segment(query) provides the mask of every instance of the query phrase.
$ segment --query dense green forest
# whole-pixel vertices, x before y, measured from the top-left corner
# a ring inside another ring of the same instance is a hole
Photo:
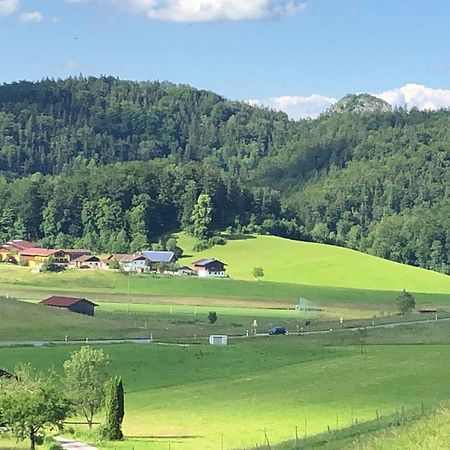
[[[331,243],[350,247],[394,260],[450,273],[450,112],[393,111],[377,100],[367,107],[370,97],[357,98],[358,110],[348,108],[348,99],[316,120],[291,121],[285,114],[230,101],[213,93],[170,83],[121,81],[111,77],[97,78],[79,78],[22,82],[0,85],[0,239],[26,237],[48,245],[89,247],[95,250],[122,251],[135,250],[147,245],[162,234],[181,228],[189,230],[203,240],[210,239],[214,232],[228,228],[243,232],[266,232],[287,237]]]

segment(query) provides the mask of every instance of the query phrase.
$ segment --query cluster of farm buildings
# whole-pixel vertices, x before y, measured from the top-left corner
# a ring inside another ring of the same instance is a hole
[[[226,264],[216,259],[201,259],[193,263],[191,267],[187,266],[179,267],[174,253],[169,251],[159,251],[145,250],[132,254],[112,254],[102,258],[88,250],[76,249],[52,249],[39,247],[34,243],[24,240],[11,240],[0,246],[0,261],[29,266],[30,268],[39,270],[45,264],[50,262],[63,268],[88,269],[93,270],[119,268],[126,272],[137,272],[141,273],[154,272],[162,272],[177,275],[194,275],[202,277],[226,277]]]

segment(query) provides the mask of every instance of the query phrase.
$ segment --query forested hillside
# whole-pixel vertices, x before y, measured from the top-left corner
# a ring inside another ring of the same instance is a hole
[[[121,81],[111,77],[12,83],[0,87],[0,238],[27,237],[49,245],[90,247],[96,250],[121,251],[138,249],[162,233],[179,229],[189,229],[201,238],[210,238],[214,231],[230,227],[239,231],[268,232],[282,236],[348,246],[398,261],[450,273],[450,112],[393,111],[368,96],[352,96],[318,120],[290,121],[286,115],[227,100],[213,93],[167,83]]]

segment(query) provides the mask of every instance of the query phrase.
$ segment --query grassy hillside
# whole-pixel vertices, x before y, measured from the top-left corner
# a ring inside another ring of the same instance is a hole
[[[284,307],[296,305],[300,297],[305,297],[319,305],[328,308],[351,309],[356,312],[375,314],[394,310],[398,291],[341,288],[337,287],[263,281],[255,281],[228,279],[204,279],[193,277],[158,277],[134,274],[128,280],[128,275],[111,271],[88,271],[70,270],[58,274],[44,273],[33,273],[27,268],[0,264],[0,295],[8,295],[27,300],[40,300],[51,294],[84,295],[95,301],[127,302],[129,286],[130,302],[135,303],[177,304],[234,307]],[[450,294],[415,293],[417,304],[440,305],[445,306],[450,303]]]
[[[245,236],[241,239],[229,240],[225,246],[217,246],[201,252],[193,252],[195,240],[183,233],[179,233],[179,244],[189,257],[181,260],[182,263],[190,263],[202,257],[213,257],[222,260],[228,264],[228,272],[231,277],[248,280],[252,279],[252,268],[262,266],[265,273],[264,280],[297,284],[380,290],[400,290],[404,289],[415,292],[431,292],[450,293],[450,276],[393,262],[345,248],[321,244],[297,241],[271,236]]]
[[[0,298],[0,340],[44,340],[48,339],[63,340],[66,334],[71,339],[100,338],[113,338],[136,337],[143,335],[142,331],[137,329],[131,321],[101,319],[85,316],[54,308],[22,302],[4,298]]]
[[[446,408],[442,408],[436,413],[420,420],[415,421],[408,425],[397,429],[391,429],[364,440],[359,440],[355,443],[346,447],[349,450],[357,450],[361,449],[372,450],[408,450],[412,449],[427,450],[448,450],[450,447],[450,411]]]
[[[134,439],[113,445],[111,448],[140,450],[168,448],[170,443],[172,449],[198,450],[220,448],[223,439],[224,449],[253,447],[265,441],[264,431],[272,444],[293,438],[296,425],[302,437],[306,423],[307,435],[325,431],[329,425],[331,429],[346,427],[356,420],[361,421],[375,418],[377,410],[380,415],[392,414],[399,409],[432,404],[448,397],[449,347],[444,345],[370,346],[362,356],[358,347],[348,346],[330,348],[318,346],[310,346],[297,337],[251,339],[223,348],[207,346],[174,347],[121,345],[105,348],[111,359],[109,371],[123,376],[126,393],[125,433]],[[58,371],[73,348],[57,347],[33,349],[0,349],[0,359],[4,368],[12,370],[18,362],[29,362],[40,370],[53,365]],[[423,379],[427,380],[427,389],[423,388]]]

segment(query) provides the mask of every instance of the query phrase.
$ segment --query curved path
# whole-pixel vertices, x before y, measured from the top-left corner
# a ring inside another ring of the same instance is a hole
[[[71,345],[84,345],[82,344],[95,345],[122,344],[122,343],[145,344],[149,344],[154,343],[152,339],[139,338],[141,339],[117,339],[95,340],[69,340],[65,341],[51,340],[39,340],[17,341],[0,341],[0,347],[25,346],[30,346],[39,347],[51,344],[58,345],[62,345],[66,344]]]
[[[76,441],[59,436],[55,436],[53,439],[59,443],[63,448],[65,450],[99,450],[98,448],[93,446]]]

